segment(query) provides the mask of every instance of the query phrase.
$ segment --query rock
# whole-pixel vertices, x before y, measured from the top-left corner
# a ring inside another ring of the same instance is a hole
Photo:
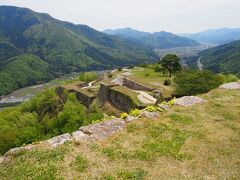
[[[87,126],[80,127],[79,130],[86,134],[90,136],[90,140],[94,140],[95,141],[99,140],[103,140],[112,135],[123,128],[125,124],[124,120],[117,118],[112,120],[106,121],[105,121],[98,123]]]
[[[158,107],[164,110],[169,111],[172,109],[166,104],[159,104]]]
[[[72,133],[72,136],[75,141],[85,141],[89,140],[90,136],[81,131],[78,130],[78,131]]]
[[[0,164],[3,164],[4,162],[5,157],[4,159],[4,157],[0,157]]]
[[[111,81],[111,82],[116,84],[119,85],[123,85],[123,78],[124,77],[120,76],[118,77]]]
[[[127,123],[137,119],[139,118],[129,115],[125,118],[125,122],[127,122]]]
[[[159,117],[159,113],[157,112],[149,112],[145,110],[142,110],[140,114],[141,114],[142,117],[150,118],[154,118],[152,119],[157,118]]]
[[[179,105],[184,107],[193,106],[195,104],[201,103],[205,103],[207,101],[203,99],[195,96],[185,96],[180,98],[179,98],[175,100],[175,105]]]
[[[123,78],[123,86],[125,86],[131,89],[141,91],[146,91],[150,92],[154,91],[154,89],[149,87],[147,87],[144,85],[134,81],[127,78]]]
[[[46,142],[50,144],[51,147],[55,147],[59,145],[63,144],[68,141],[71,141],[72,139],[71,135],[69,133],[65,133],[67,134],[60,135],[52,138],[46,141]]]
[[[134,91],[140,94],[137,96],[140,102],[145,105],[152,105],[156,104],[157,101],[158,100],[147,93],[143,91]]]
[[[159,89],[157,89],[153,91],[154,95],[153,97],[156,98],[158,103],[159,103],[164,100],[164,97],[162,91]]]
[[[240,82],[229,82],[231,83],[224,84],[219,87],[219,88],[224,89],[238,90],[237,89],[239,90],[240,88]]]
[[[33,148],[35,145],[30,144],[25,146],[13,148],[8,151],[4,154],[5,157],[14,155],[20,152],[21,151],[27,150],[28,151],[32,149],[33,149]]]

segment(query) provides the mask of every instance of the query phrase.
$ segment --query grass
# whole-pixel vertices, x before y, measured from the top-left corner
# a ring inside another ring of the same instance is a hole
[[[87,159],[80,154],[81,155],[78,155],[73,163],[71,164],[74,169],[79,172],[81,172],[85,171],[88,166],[88,164]]]
[[[169,96],[173,93],[174,89],[174,85],[173,80],[174,76],[170,78],[165,75],[161,72],[156,72],[152,69],[146,68],[142,68],[142,70],[138,70],[132,71],[132,75],[128,77],[130,79],[140,83],[148,87],[155,88],[153,89],[158,89],[160,88],[163,92],[164,96],[168,97]],[[171,85],[167,86],[164,86],[164,80],[165,80],[168,79],[171,81]]]
[[[239,91],[233,90],[224,90],[218,89],[200,96],[208,101],[205,103],[186,108],[175,106],[172,111],[166,112],[162,112],[159,119],[152,120],[144,118],[131,122],[124,130],[104,141],[99,143],[71,143],[65,144],[56,149],[47,149],[44,147],[28,152],[23,152],[14,157],[8,163],[0,165],[0,179],[97,179],[104,179],[108,180],[123,179],[240,179],[240,166],[239,162],[240,156],[240,103],[240,95]]]

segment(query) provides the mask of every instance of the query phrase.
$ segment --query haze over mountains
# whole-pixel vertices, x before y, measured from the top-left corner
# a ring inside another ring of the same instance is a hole
[[[208,30],[196,33],[188,34],[181,34],[179,35],[184,36],[195,40],[201,43],[207,43],[214,44],[218,45],[228,43],[233,41],[238,40],[240,39],[240,28],[222,28],[218,29]]]
[[[196,41],[189,38],[179,36],[165,31],[157,32],[152,33],[139,31],[131,28],[121,28],[123,29],[110,30],[110,29],[103,31],[107,34],[108,34],[123,38],[136,43],[146,46],[156,49],[163,49],[181,47],[193,47],[198,46],[201,44]]]

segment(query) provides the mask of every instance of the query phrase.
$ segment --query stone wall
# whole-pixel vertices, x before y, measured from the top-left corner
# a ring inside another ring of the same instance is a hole
[[[56,93],[63,99],[67,99],[66,98],[64,95],[64,91],[66,90],[66,91],[71,93],[75,93],[76,96],[79,102],[85,106],[88,107],[92,104],[93,100],[97,97],[95,96],[89,96],[85,94],[80,91],[79,91],[72,89],[66,89],[62,86],[58,86],[56,89]]]
[[[120,92],[113,89],[113,87],[117,86],[119,85],[110,84],[110,85],[105,84],[101,84],[100,87],[99,91],[98,96],[97,96],[100,102],[100,103],[105,104],[103,103],[107,102],[111,103],[111,105],[118,109],[128,112],[132,109],[137,108],[142,108],[134,102],[132,98],[125,94]]]
[[[155,89],[147,87],[139,83],[138,83],[126,78],[123,78],[123,86],[125,86],[129,88],[134,90],[145,91],[152,92],[154,89],[155,91]]]

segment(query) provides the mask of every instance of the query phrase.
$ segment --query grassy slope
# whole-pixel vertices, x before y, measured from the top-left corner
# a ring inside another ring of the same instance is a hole
[[[179,107],[174,107],[172,112],[163,112],[159,119],[155,120],[140,119],[131,123],[122,131],[118,134],[104,142],[97,144],[79,144],[69,143],[52,150],[44,148],[27,152],[23,152],[17,155],[8,163],[4,165],[0,165],[0,175],[1,179],[11,179],[16,178],[23,179],[27,177],[41,179],[61,177],[64,179],[82,178],[95,179],[156,179],[166,178],[203,179],[209,178],[214,179],[240,179],[239,167],[240,148],[240,128],[239,124],[240,110],[240,96],[239,91],[217,89],[201,96],[209,101],[205,104],[202,104],[187,108]]]
[[[128,78],[130,79],[140,83],[148,87],[156,88],[156,89],[160,88],[162,91],[165,97],[166,97],[170,96],[173,92],[175,87],[174,86],[173,80],[174,76],[170,78],[165,75],[161,72],[156,72],[152,69],[146,68],[136,68],[130,72],[132,72],[132,75]],[[169,86],[164,86],[164,80],[167,80],[165,79],[170,79],[171,81],[171,85]],[[144,70],[141,70],[142,69]]]

